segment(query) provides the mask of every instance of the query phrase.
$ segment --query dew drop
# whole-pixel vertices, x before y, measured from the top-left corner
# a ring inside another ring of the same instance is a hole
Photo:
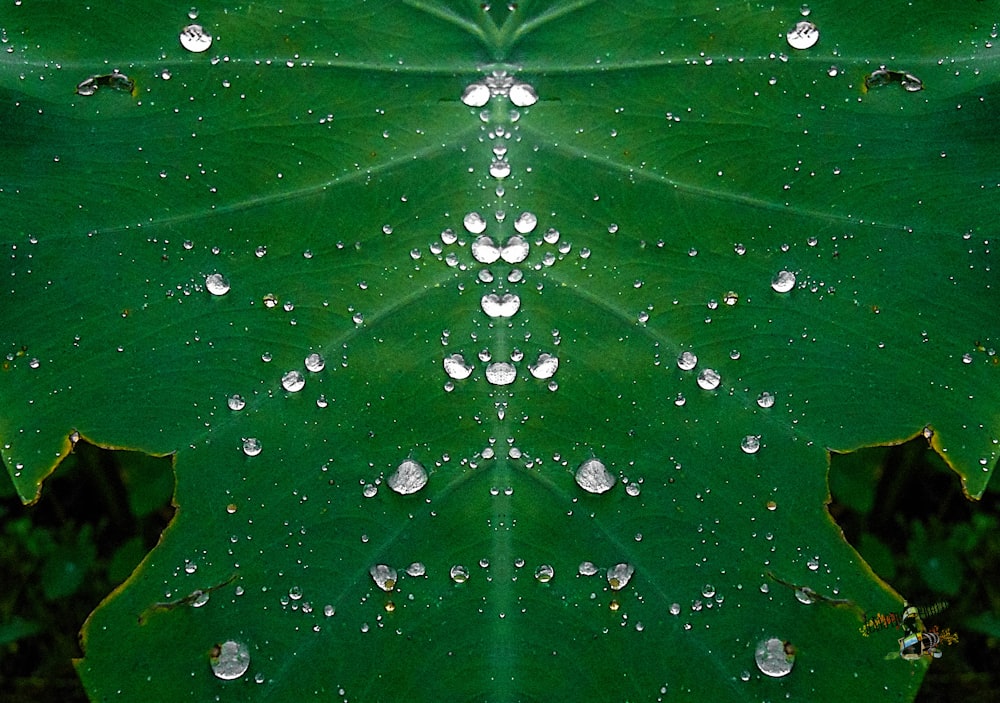
[[[224,680],[235,680],[244,675],[250,666],[250,654],[248,646],[244,643],[228,640],[213,648],[210,662],[214,675],[218,678]]]
[[[464,565],[453,565],[450,570],[450,578],[456,583],[460,584],[466,582],[469,577],[469,571]]]
[[[246,403],[243,397],[238,394],[234,394],[227,399],[227,404],[230,409],[234,411],[240,411],[245,407]]]
[[[710,584],[706,584],[703,586],[702,593],[703,597],[708,598],[713,598],[716,593],[715,587]]]
[[[721,378],[718,372],[710,368],[705,368],[698,374],[697,381],[700,388],[707,390],[714,390],[720,385]]]
[[[819,33],[818,29],[814,23],[804,20],[799,22],[787,32],[786,37],[788,43],[793,49],[802,50],[810,48],[818,42],[819,37]]]
[[[423,577],[426,573],[426,568],[424,564],[420,562],[412,562],[406,569],[406,574],[411,577]]]
[[[482,83],[475,82],[468,85],[464,90],[461,99],[464,104],[470,107],[484,107],[489,101],[491,96],[491,92],[488,86]]]
[[[287,391],[292,393],[301,391],[304,388],[305,380],[301,372],[294,370],[290,370],[281,377],[281,386]]]
[[[397,573],[395,569],[385,564],[376,564],[371,567],[369,572],[376,585],[382,590],[388,592],[393,590],[397,582]]]
[[[472,211],[466,214],[463,219],[463,225],[467,231],[473,234],[481,234],[486,228],[486,222],[480,213]]]
[[[527,234],[533,231],[537,225],[537,216],[530,212],[522,212],[514,222],[514,226],[516,231],[522,234]]]
[[[559,362],[558,358],[547,353],[541,353],[538,358],[535,364],[530,365],[529,369],[533,377],[542,380],[551,378],[556,372],[558,368]]]
[[[183,28],[179,36],[179,40],[182,47],[187,50],[194,53],[200,53],[206,51],[211,47],[213,39],[211,35],[199,24],[190,24]]]
[[[579,565],[578,569],[578,573],[583,576],[592,576],[598,574],[598,569],[592,562],[588,561],[584,561]]]
[[[501,250],[500,255],[505,262],[513,264],[519,263],[523,261],[527,258],[530,247],[527,241],[522,237],[515,235],[508,240]]]
[[[489,171],[491,176],[500,179],[505,178],[510,175],[511,168],[509,162],[505,159],[496,159],[491,162]]]
[[[445,371],[450,378],[457,380],[467,379],[473,370],[473,366],[467,364],[463,355],[457,353],[445,357],[443,361],[443,366]]]
[[[774,291],[781,293],[788,293],[795,285],[796,281],[796,277],[794,273],[786,270],[780,270],[772,279],[771,286]]]
[[[616,591],[620,590],[626,586],[634,574],[634,567],[628,563],[619,563],[608,569],[606,576],[611,589]]]
[[[775,397],[771,392],[765,391],[760,393],[757,399],[757,403],[759,407],[764,408],[769,408],[773,406],[775,401]]]
[[[331,604],[326,604],[323,609],[324,617],[331,617],[336,613],[335,607]]]
[[[693,353],[689,351],[684,351],[677,357],[677,366],[682,370],[688,371],[694,369],[696,366],[699,358]]]
[[[548,564],[541,564],[536,570],[534,574],[536,580],[541,583],[547,583],[552,580],[554,573],[554,568]]]
[[[741,441],[741,448],[744,453],[750,454],[754,454],[758,452],[760,448],[760,440],[759,436],[753,435],[746,435]]]
[[[485,373],[488,382],[494,385],[508,385],[514,382],[516,375],[516,369],[512,364],[505,362],[496,362],[487,366]]]
[[[206,289],[213,295],[220,296],[224,295],[230,291],[230,285],[227,279],[221,273],[214,273],[207,276],[205,280]]]
[[[493,293],[482,296],[481,305],[484,312],[491,318],[508,318],[513,316],[518,310],[520,306],[520,298],[517,294],[506,293],[501,296]]]
[[[811,571],[818,571],[820,564],[820,559],[818,555],[808,558],[807,564],[807,568]]]
[[[496,262],[500,257],[500,250],[492,238],[484,236],[480,236],[471,245],[472,256],[480,263],[489,264]]]
[[[242,449],[245,455],[252,457],[259,455],[262,450],[262,446],[260,442],[257,438],[252,437],[243,439]]]
[[[317,373],[321,371],[325,368],[325,360],[321,354],[315,352],[310,354],[304,359],[305,368],[312,373]]]
[[[536,91],[530,84],[524,83],[516,83],[509,89],[509,98],[512,104],[518,107],[527,107],[532,105],[537,102],[538,98]]]
[[[576,472],[575,479],[578,485],[589,493],[601,494],[611,489],[615,483],[614,479],[603,463],[598,458],[592,458],[581,463]]]
[[[416,493],[425,486],[428,480],[428,474],[421,464],[411,459],[406,459],[399,465],[394,473],[389,476],[387,483],[392,490],[401,495],[406,495]]]
[[[771,637],[758,643],[755,653],[755,659],[758,669],[767,676],[778,678],[785,676],[791,672],[794,662],[794,648],[789,644],[775,637]]]

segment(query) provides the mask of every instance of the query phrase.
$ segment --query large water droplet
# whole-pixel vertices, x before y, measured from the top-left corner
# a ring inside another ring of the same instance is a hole
[[[234,394],[227,399],[227,404],[230,409],[234,411],[240,411],[245,407],[246,403],[244,398],[238,394]]]
[[[325,368],[325,361],[322,355],[314,352],[309,354],[304,360],[305,368],[312,373],[317,373],[321,371]]]
[[[744,453],[750,454],[754,454],[758,452],[760,448],[760,440],[759,436],[753,435],[746,435],[741,441],[741,448]]]
[[[443,361],[444,370],[450,378],[457,380],[467,379],[474,369],[471,365],[467,364],[463,355],[457,353],[445,357]]]
[[[516,107],[527,107],[533,105],[538,99],[536,91],[530,84],[524,83],[516,83],[510,87],[509,94],[509,99]]]
[[[512,364],[505,362],[496,362],[487,366],[485,373],[488,382],[494,385],[508,385],[514,382],[516,375],[516,369]]]
[[[700,388],[707,390],[714,390],[720,385],[721,378],[718,372],[710,368],[705,368],[698,374],[697,381]]]
[[[483,107],[488,103],[491,96],[491,92],[488,86],[482,83],[475,82],[468,85],[464,90],[461,99],[464,104],[470,107]]]
[[[696,355],[689,351],[684,351],[678,356],[677,363],[678,367],[682,370],[691,370],[696,367],[698,360]]]
[[[225,276],[220,273],[214,273],[207,276],[205,281],[206,289],[212,294],[218,296],[224,295],[230,291],[230,285]]]
[[[520,306],[520,298],[517,294],[506,293],[502,296],[492,293],[482,297],[481,303],[483,311],[489,316],[493,318],[504,317],[504,318],[511,317],[517,312]]]
[[[302,390],[305,384],[305,379],[301,372],[294,370],[290,370],[282,376],[281,384],[284,389],[289,392],[297,392]]]
[[[210,660],[211,667],[216,677],[223,680],[235,680],[244,675],[250,666],[250,656],[249,647],[243,643],[229,640],[216,646],[213,650]]]
[[[547,583],[552,580],[554,573],[554,568],[548,564],[541,564],[534,573],[535,579],[541,583]]]
[[[467,231],[473,234],[481,234],[486,228],[486,222],[480,213],[472,211],[466,214],[463,219],[463,225]]]
[[[513,264],[519,263],[523,261],[527,258],[530,248],[528,242],[522,237],[515,235],[509,239],[502,248],[500,253],[501,257],[505,262]]]
[[[788,44],[795,49],[802,50],[810,48],[818,42],[819,36],[818,28],[811,22],[802,20],[798,22],[794,27],[788,30],[786,37]]]
[[[397,573],[395,569],[385,564],[376,564],[371,567],[369,572],[373,580],[378,587],[384,591],[388,592],[393,590],[397,582]]]
[[[516,231],[522,234],[527,234],[533,231],[537,225],[537,216],[530,212],[522,212],[515,221],[514,226]]]
[[[242,448],[244,453],[248,456],[253,457],[261,453],[262,449],[261,443],[257,438],[251,437],[243,440]]]
[[[424,487],[428,480],[428,474],[421,464],[411,459],[406,459],[398,466],[396,470],[387,480],[389,487],[398,494],[405,495],[415,493]]]
[[[472,256],[480,263],[489,264],[493,263],[500,258],[500,250],[493,239],[485,236],[480,236],[471,245]]]
[[[559,362],[558,358],[547,353],[541,353],[538,358],[535,364],[529,366],[530,373],[537,379],[543,380],[551,378],[556,372],[558,368]]]
[[[758,396],[757,401],[758,406],[762,408],[769,408],[773,406],[775,401],[774,395],[770,392],[764,391]]]
[[[755,653],[755,659],[757,666],[761,672],[768,676],[777,678],[785,676],[791,672],[794,662],[794,648],[780,639],[772,637],[758,643]]]
[[[454,565],[450,570],[450,578],[456,583],[463,583],[469,579],[469,572],[466,566],[460,565]]]
[[[501,179],[509,176],[511,169],[509,162],[505,159],[496,159],[491,162],[490,169],[490,175],[495,178]]]
[[[183,28],[179,36],[179,40],[182,47],[191,52],[196,53],[204,52],[210,48],[213,40],[212,36],[200,24],[191,24]]]
[[[628,563],[620,563],[608,569],[607,574],[607,580],[612,590],[620,590],[626,586],[634,574],[634,567]]]
[[[613,477],[602,462],[596,458],[592,458],[581,463],[576,472],[575,479],[578,485],[586,491],[591,493],[600,494],[609,490],[614,486],[615,482]]]
[[[781,293],[787,293],[795,286],[796,280],[796,276],[793,272],[785,270],[780,270],[772,279],[771,286],[774,291]]]

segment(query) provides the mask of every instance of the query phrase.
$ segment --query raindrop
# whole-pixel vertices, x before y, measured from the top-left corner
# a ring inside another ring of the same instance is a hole
[[[541,564],[536,570],[534,575],[537,581],[541,583],[548,583],[554,577],[554,570],[552,566],[548,564]]]
[[[669,612],[673,615],[679,615],[681,611],[681,607],[679,603],[672,603],[669,608]]]
[[[214,647],[210,659],[211,668],[216,677],[223,680],[235,680],[244,675],[250,666],[250,652],[246,644],[229,640]]]
[[[583,576],[592,576],[598,574],[598,569],[592,562],[588,561],[584,561],[579,565],[578,569],[578,573]]]
[[[592,458],[583,462],[578,468],[576,472],[575,479],[578,485],[586,491],[592,493],[599,494],[609,491],[614,485],[614,479],[605,466],[598,458]]]
[[[490,175],[495,178],[501,179],[509,176],[511,169],[509,162],[504,159],[496,159],[491,162],[490,169]]]
[[[385,564],[376,564],[371,567],[369,572],[376,585],[384,591],[388,592],[394,590],[397,580],[397,573],[395,569]]]
[[[700,388],[707,390],[713,390],[719,386],[721,378],[718,372],[710,368],[705,368],[698,374],[697,381]]]
[[[811,571],[818,571],[820,564],[820,559],[818,555],[810,557],[807,562],[807,568]]]
[[[472,256],[480,263],[489,264],[493,263],[500,258],[500,250],[492,238],[484,236],[480,236],[471,245]]]
[[[634,567],[628,563],[618,563],[613,567],[609,568],[606,575],[609,584],[612,590],[620,590],[626,586],[634,574]]]
[[[757,401],[758,406],[762,408],[769,408],[773,406],[775,401],[775,397],[771,392],[765,391],[758,396]]]
[[[537,216],[530,212],[522,212],[515,221],[514,226],[516,231],[522,234],[527,234],[533,231],[537,225]]]
[[[807,587],[795,589],[795,597],[801,604],[810,605],[816,602],[818,598],[816,593]]]
[[[702,590],[703,597],[708,598],[714,598],[716,591],[714,586],[710,584],[705,584]]]
[[[481,305],[484,312],[491,318],[505,318],[512,317],[518,310],[520,306],[520,299],[518,295],[509,293],[500,296],[495,293],[491,293],[483,296],[481,300]]]
[[[758,452],[760,448],[760,440],[759,436],[753,435],[746,435],[741,441],[741,448],[744,453],[750,454],[754,454]]]
[[[325,361],[322,355],[314,352],[309,354],[304,360],[305,368],[312,373],[317,373],[323,370],[325,366]]]
[[[500,253],[501,258],[508,263],[514,264],[522,262],[527,258],[530,248],[528,242],[520,236],[515,235],[509,239],[503,247]]]
[[[635,497],[641,494],[641,489],[638,483],[633,481],[634,482],[629,482],[626,486],[626,493],[630,496]]]
[[[208,50],[211,46],[213,38],[201,25],[195,24],[191,24],[183,28],[179,36],[179,40],[182,47],[191,52],[196,53],[200,53]]]
[[[243,397],[238,394],[234,394],[227,399],[227,404],[230,409],[234,411],[240,411],[245,407],[246,403]]]
[[[698,359],[696,355],[689,351],[684,351],[677,357],[677,365],[682,370],[688,371],[693,369],[696,367]]]
[[[559,362],[558,358],[547,353],[541,353],[538,358],[535,364],[529,366],[529,370],[534,378],[542,380],[551,378],[556,372],[558,368]]]
[[[807,21],[799,21],[796,25],[787,32],[786,37],[788,44],[795,49],[802,50],[810,48],[818,42],[819,37],[819,33],[818,29],[814,23]]]
[[[387,480],[389,487],[398,494],[405,495],[416,493],[425,486],[428,480],[428,474],[421,464],[411,459],[406,459],[398,466],[396,470]]]
[[[487,366],[485,373],[488,382],[494,385],[509,385],[516,379],[516,369],[512,364],[505,362],[496,362]]]
[[[426,568],[424,564],[420,562],[412,562],[406,569],[406,575],[413,577],[423,577],[426,573]]]
[[[242,449],[245,454],[251,457],[259,455],[262,450],[262,446],[260,442],[257,438],[252,437],[243,439]]]
[[[473,367],[467,364],[463,355],[457,353],[448,356],[444,358],[443,363],[444,369],[450,378],[457,380],[462,380],[467,378],[472,373]]]
[[[469,571],[464,565],[453,565],[450,570],[450,576],[453,581],[460,584],[468,580],[469,576]]]
[[[794,273],[786,270],[780,270],[772,279],[771,286],[774,291],[781,293],[788,293],[795,285],[796,281],[796,277]]]
[[[778,678],[785,676],[791,672],[794,662],[794,648],[789,644],[777,638],[771,637],[758,643],[755,653],[755,659],[758,669],[767,676]]]
[[[326,604],[323,609],[324,617],[332,617],[335,613],[335,607],[331,604]]]
[[[517,107],[527,107],[533,105],[538,99],[537,93],[533,87],[526,83],[516,83],[509,89],[509,100]]]
[[[224,295],[230,291],[230,285],[227,279],[221,273],[214,273],[207,276],[205,280],[205,284],[208,291],[212,294],[218,296]]]
[[[470,107],[482,107],[487,104],[491,96],[491,92],[488,86],[482,83],[470,83],[464,90],[461,99],[464,104]]]
[[[486,221],[479,212],[468,212],[463,219],[463,225],[467,231],[473,234],[481,234],[486,228]]]
[[[305,384],[305,380],[301,372],[294,370],[290,370],[281,377],[281,386],[287,391],[292,393],[301,391]]]

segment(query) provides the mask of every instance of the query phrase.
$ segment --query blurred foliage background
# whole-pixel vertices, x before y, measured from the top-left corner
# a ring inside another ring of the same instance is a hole
[[[82,655],[77,635],[89,613],[134,570],[172,517],[173,474],[169,457],[156,458],[134,452],[103,450],[81,441],[48,482],[37,506],[22,507],[4,468],[0,485],[0,701],[87,701],[71,660]],[[1000,490],[991,487],[979,502],[966,500],[958,479],[922,438],[897,446],[872,448],[833,457],[830,475],[831,513],[849,541],[875,570],[912,604],[927,605],[948,600],[949,607],[926,622],[958,632],[959,643],[942,647],[943,656],[934,662],[916,701],[959,701],[975,703],[1000,700],[1000,580]],[[886,633],[886,640],[894,644],[899,635]]]

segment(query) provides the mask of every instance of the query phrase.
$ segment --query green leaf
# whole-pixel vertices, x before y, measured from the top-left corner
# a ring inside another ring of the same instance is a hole
[[[174,456],[176,517],[155,550],[89,621],[80,672],[93,699],[299,700],[317,695],[356,699],[567,700],[597,690],[605,700],[698,699],[911,700],[926,665],[885,657],[897,649],[896,632],[859,636],[862,614],[898,611],[902,599],[869,571],[825,511],[829,454],[926,435],[976,497],[983,492],[998,455],[997,304],[990,233],[997,206],[993,13],[981,2],[945,12],[928,0],[886,7],[857,2],[810,3],[821,38],[812,49],[790,49],[785,33],[801,19],[800,3],[521,2],[510,6],[448,1],[205,4],[196,19],[214,39],[203,54],[180,46],[186,13],[159,1],[123,18],[117,5],[101,1],[72,8],[19,4],[5,16],[0,80],[8,284],[0,310],[2,454],[24,499],[32,500],[77,433],[96,444]],[[598,459],[614,481],[606,493],[588,493],[575,480],[582,465],[601,483]],[[788,668],[789,674],[772,678],[754,663],[757,650]],[[865,90],[866,78],[885,63],[889,83]],[[678,367],[683,351],[698,356],[694,369]]]

